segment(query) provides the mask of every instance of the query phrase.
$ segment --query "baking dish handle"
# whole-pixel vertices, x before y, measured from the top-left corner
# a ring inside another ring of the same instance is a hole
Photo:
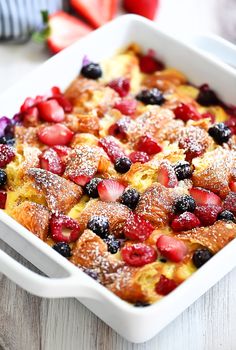
[[[208,53],[213,56],[227,64],[236,69],[236,45],[235,45],[228,41],[216,35],[212,34],[198,34],[196,35],[191,35],[185,38],[185,42],[186,41],[193,46]]]
[[[52,298],[77,297],[96,298],[97,290],[92,285],[88,285],[88,281],[85,280],[90,277],[84,276],[81,272],[81,276],[72,274],[67,277],[57,278],[51,278],[42,276],[22,265],[11,257],[6,253],[0,249],[0,272],[5,275],[15,283],[30,293],[41,297]]]

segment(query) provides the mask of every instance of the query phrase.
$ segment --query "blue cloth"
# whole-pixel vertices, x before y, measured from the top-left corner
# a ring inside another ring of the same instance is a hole
[[[66,1],[60,0],[0,0],[0,40],[9,40],[22,41],[27,40],[29,36],[33,31],[37,29],[42,25],[41,10],[48,10],[49,13],[52,13],[63,8],[63,4]]]

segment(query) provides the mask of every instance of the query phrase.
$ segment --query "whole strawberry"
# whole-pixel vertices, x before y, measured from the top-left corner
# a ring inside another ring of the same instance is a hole
[[[152,20],[154,19],[159,2],[159,0],[124,0],[123,2],[123,6],[126,11],[128,12],[137,14],[145,17]]]

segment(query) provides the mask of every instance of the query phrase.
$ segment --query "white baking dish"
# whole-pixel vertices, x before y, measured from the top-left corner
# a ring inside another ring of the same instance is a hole
[[[0,216],[0,238],[7,243],[51,278],[38,275],[20,264],[5,253],[0,250],[0,271],[16,283],[31,293],[44,297],[56,298],[61,297],[76,297],[99,317],[125,338],[133,342],[143,342],[151,338],[212,286],[236,265],[236,240],[233,241],[173,292],[154,305],[144,308],[136,308],[122,300],[82,272],[22,226],[1,211]],[[79,72],[82,58],[86,53],[92,60],[99,61],[112,55],[119,49],[135,41],[145,50],[149,48],[154,49],[167,65],[175,67],[186,73],[192,83],[199,85],[208,82],[227,103],[236,103],[236,73],[233,68],[204,52],[169,36],[159,30],[154,23],[140,17],[132,15],[128,15],[119,18],[96,31],[48,61],[33,73],[8,91],[0,97],[0,105],[1,115],[11,116],[17,111],[25,97],[45,93],[51,86],[57,85],[64,89]],[[227,51],[231,58],[236,60],[236,51],[233,45],[226,44]],[[220,48],[223,53],[225,42],[221,41]]]

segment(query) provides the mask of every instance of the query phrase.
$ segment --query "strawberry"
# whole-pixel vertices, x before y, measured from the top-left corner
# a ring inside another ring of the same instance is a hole
[[[116,102],[115,103],[113,107],[114,108],[120,111],[122,114],[130,116],[134,115],[136,111],[137,105],[137,101],[133,99],[122,99]]]
[[[157,248],[162,256],[163,256],[169,260],[174,262],[178,262],[183,261],[183,260],[186,255],[188,251],[187,246],[180,240],[176,238],[169,236],[165,235],[161,235],[157,240]]]
[[[200,221],[203,226],[208,226],[212,225],[216,222],[218,214],[222,211],[222,207],[218,205],[210,204],[206,204],[208,205],[201,205],[197,206],[194,212],[194,214],[198,217]]]
[[[145,152],[149,155],[157,154],[158,153],[162,151],[162,148],[152,136],[148,135],[143,135],[145,136],[141,136],[136,147],[137,150],[140,151]]]
[[[37,125],[39,122],[39,112],[37,107],[30,107],[24,112],[23,116],[23,120],[24,126],[28,127],[29,126],[37,126]]]
[[[142,243],[136,243],[136,244],[124,246],[121,250],[121,255],[123,259],[128,265],[138,267],[143,266],[149,263],[156,261],[157,257],[157,253],[155,249],[153,247],[146,245]]]
[[[44,120],[50,122],[56,122],[54,123],[62,122],[65,118],[65,114],[63,109],[57,101],[58,100],[53,99],[39,103],[38,104],[37,106],[39,111],[40,117]]]
[[[169,164],[166,162],[162,162],[158,170],[157,181],[163,185],[164,186],[169,188],[173,188],[177,186],[178,184],[178,180],[173,167]]]
[[[7,192],[2,190],[0,190],[0,209],[5,209],[5,206],[7,198]]]
[[[161,275],[160,278],[159,282],[156,285],[156,289],[155,289],[158,294],[165,296],[167,295],[177,287],[179,285],[172,279],[170,279],[166,277],[163,275]]]
[[[80,20],[62,11],[58,11],[50,16],[48,24],[50,29],[50,33],[47,42],[49,48],[54,54],[62,50],[90,32],[93,31],[91,27]]]
[[[108,83],[108,86],[114,90],[118,93],[120,97],[125,97],[129,93],[130,87],[130,80],[128,78],[124,78],[123,77],[115,79]]]
[[[111,135],[119,139],[119,140],[123,140],[127,139],[127,134],[128,128],[130,124],[131,120],[129,117],[124,117],[120,119],[115,123],[110,126],[108,130],[109,135]]]
[[[58,175],[62,175],[64,171],[64,166],[60,158],[55,150],[51,148],[48,149],[41,154],[39,158],[40,160],[40,166],[41,168],[51,172]]]
[[[215,122],[215,115],[213,115],[213,114],[209,112],[206,112],[202,114],[202,118],[205,119],[206,118],[210,119],[211,123],[214,124]]]
[[[124,236],[132,240],[143,241],[144,241],[149,237],[154,230],[154,228],[150,222],[144,219],[144,217],[140,215],[132,213],[131,212],[125,224],[124,229]]]
[[[2,168],[4,167],[12,161],[15,157],[15,152],[13,148],[12,147],[5,144],[0,144],[0,168]]]
[[[70,4],[75,10],[80,15],[84,16],[95,28],[99,27],[107,22],[113,18],[116,12],[117,8],[118,1],[116,0],[99,0],[93,1],[95,0],[70,0]]]
[[[141,72],[148,74],[154,73],[155,71],[159,71],[164,69],[164,64],[160,61],[155,58],[155,53],[153,50],[149,50],[147,54],[139,57],[139,64]]]
[[[200,226],[200,221],[193,213],[189,212],[184,212],[178,216],[172,221],[171,226],[174,231],[181,231],[190,230],[192,229]]]
[[[212,192],[203,188],[198,187],[194,187],[189,190],[190,194],[194,199],[198,206],[199,205],[208,205],[208,204],[221,206],[221,200],[219,196]]]
[[[141,163],[145,163],[149,161],[150,159],[150,158],[146,152],[135,151],[133,152],[129,155],[129,157],[133,164],[134,163],[139,162]]]
[[[186,122],[189,120],[198,120],[202,119],[202,117],[200,113],[191,105],[182,103],[180,103],[173,111],[175,115],[175,117],[182,120]]]
[[[119,182],[115,180],[109,179],[107,179],[102,181],[98,184],[97,188],[99,196],[102,201],[113,202],[120,198],[123,193],[125,189],[125,186]]]
[[[137,14],[143,16],[152,20],[156,17],[155,16],[159,2],[158,0],[123,0],[123,4],[124,8],[127,12]]]
[[[55,86],[51,88],[51,94],[53,95],[48,98],[51,99],[55,99],[63,109],[64,109],[65,113],[70,113],[73,109],[73,107],[69,100],[63,95],[59,87]]]
[[[70,177],[71,180],[77,184],[81,186],[85,186],[92,178],[91,176],[83,175],[80,175],[76,176]]]
[[[225,125],[229,127],[232,133],[232,135],[236,135],[236,118],[234,117],[232,117],[224,123]]]
[[[65,145],[69,144],[73,137],[74,133],[64,125],[59,123],[53,125],[42,128],[38,131],[38,137],[41,142],[49,146],[61,145]]]
[[[71,148],[66,146],[62,146],[58,145],[59,146],[54,146],[53,149],[57,152],[58,156],[62,159],[69,155],[69,154],[71,150]]]
[[[98,143],[100,147],[102,147],[109,157],[113,163],[119,158],[126,157],[125,153],[124,152],[119,145],[116,140],[113,136],[106,136],[108,137],[101,138]]]
[[[27,97],[24,102],[21,106],[20,108],[20,112],[22,113],[26,112],[29,108],[33,107],[35,103],[35,99],[31,98],[32,97]]]
[[[229,186],[231,190],[231,191],[236,192],[236,181],[233,181],[233,180],[229,182]]]
[[[78,239],[80,231],[80,227],[77,221],[65,215],[61,214],[53,214],[50,221],[50,229],[53,240],[57,242],[63,242],[70,243],[75,241]]]
[[[226,197],[224,201],[223,206],[224,210],[228,210],[232,212],[233,212],[234,215],[236,215],[236,193],[234,192],[230,192]]]

